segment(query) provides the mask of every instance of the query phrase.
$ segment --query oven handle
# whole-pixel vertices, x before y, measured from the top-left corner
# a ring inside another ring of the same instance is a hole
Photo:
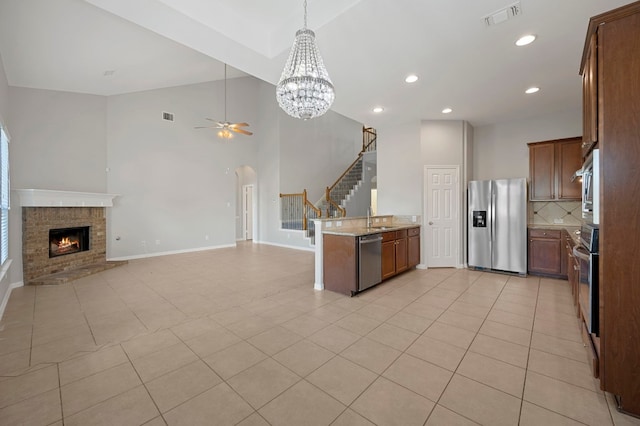
[[[573,248],[573,252],[574,256],[584,261],[590,262],[590,254],[584,247],[580,246],[576,246]]]

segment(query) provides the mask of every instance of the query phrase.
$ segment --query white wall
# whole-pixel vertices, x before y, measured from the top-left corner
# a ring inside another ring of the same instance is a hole
[[[526,143],[578,136],[582,135],[582,113],[580,109],[571,111],[557,112],[548,115],[520,121],[475,127],[474,132],[473,180],[482,180],[504,178],[528,177],[529,172],[528,148]]]

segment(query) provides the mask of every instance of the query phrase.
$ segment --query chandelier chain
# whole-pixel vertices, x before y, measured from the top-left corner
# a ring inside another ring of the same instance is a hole
[[[307,0],[304,0],[304,29],[308,28],[307,27]]]

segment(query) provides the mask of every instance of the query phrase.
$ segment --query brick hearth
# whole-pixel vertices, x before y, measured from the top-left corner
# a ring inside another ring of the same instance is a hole
[[[23,227],[23,277],[25,284],[53,284],[65,282],[118,265],[120,262],[106,262],[106,220],[104,207],[23,207],[22,215]],[[90,250],[52,258],[49,258],[49,229],[90,226]]]

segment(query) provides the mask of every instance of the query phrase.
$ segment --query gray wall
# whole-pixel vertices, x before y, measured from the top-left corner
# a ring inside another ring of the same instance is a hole
[[[114,207],[108,210],[108,257],[116,259],[210,247],[234,245],[236,240],[236,218],[237,188],[236,168],[245,165],[256,168],[256,146],[261,143],[261,132],[258,124],[255,98],[257,80],[250,78],[228,80],[227,119],[231,121],[247,121],[255,136],[236,135],[231,141],[217,138],[217,130],[193,128],[210,124],[204,117],[220,120],[224,119],[224,81],[161,89],[108,97],[108,192],[118,194]],[[176,121],[170,122],[162,119],[162,112],[173,112]]]
[[[11,189],[45,189],[68,190],[88,192],[106,192],[106,97],[25,88],[9,87],[9,118],[11,139],[10,156]],[[12,193],[10,219],[10,255],[13,261],[10,273],[11,283],[20,283],[22,279],[22,234],[21,209],[17,197]]]
[[[529,171],[528,149],[527,143],[582,135],[582,110],[576,109],[532,118],[527,120],[475,127],[474,132],[473,180],[482,180],[504,178],[528,177]]]
[[[113,208],[107,208],[108,233],[107,254],[108,259],[131,258],[214,247],[234,245],[238,234],[239,184],[236,170],[249,167],[256,173],[252,181],[256,183],[254,241],[309,249],[309,243],[300,232],[282,231],[279,226],[279,192],[299,192],[306,187],[319,195],[355,158],[361,143],[361,124],[330,111],[319,121],[302,122],[285,115],[276,104],[274,86],[251,77],[228,80],[227,117],[229,121],[247,121],[254,136],[237,135],[231,142],[221,141],[212,129],[195,130],[194,126],[209,125],[205,118],[224,119],[223,81],[154,90],[108,97],[5,86],[11,101],[8,111],[12,137],[11,154],[12,188],[28,188],[117,193]],[[17,200],[13,200],[10,222],[10,251],[14,262],[9,281],[17,284],[22,280],[21,215]],[[175,122],[162,121],[164,111],[175,114]],[[339,172],[328,166],[336,162]]]

